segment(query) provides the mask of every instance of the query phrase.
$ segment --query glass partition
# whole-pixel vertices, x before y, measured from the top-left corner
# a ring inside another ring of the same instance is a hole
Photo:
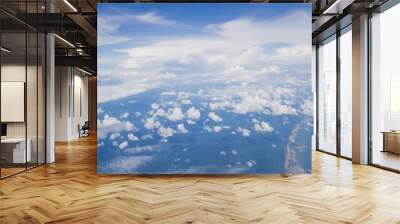
[[[25,170],[26,168],[26,162],[30,162],[31,155],[31,151],[27,150],[26,137],[26,107],[25,103],[26,95],[26,78],[27,72],[26,61],[27,55],[26,40],[26,32],[11,32],[7,33],[3,32],[1,36],[2,51],[1,64],[1,104],[0,108],[1,112],[1,124],[2,128],[1,145],[2,167],[1,174],[3,178]]]
[[[348,158],[352,158],[352,38],[351,25],[342,31],[340,38],[340,98],[340,141],[341,145],[340,150],[341,155]]]
[[[0,66],[0,91],[1,95],[0,100],[1,141],[0,148],[0,179],[4,178],[37,166],[37,165],[45,163],[45,64],[46,57],[45,46],[46,43],[45,34],[16,19],[11,15],[0,12],[0,45],[1,49]],[[0,7],[7,7],[7,9],[14,9],[19,13],[29,12],[30,13],[40,13],[43,9],[44,1],[26,1],[10,2],[0,1]]]
[[[399,39],[400,41],[400,34],[398,31],[398,21],[400,21],[400,5],[397,5],[381,13],[374,15],[371,20],[372,48],[372,53],[371,94],[370,103],[371,135],[372,145],[370,157],[372,164],[400,171],[400,76],[400,66],[398,54],[400,51]]]
[[[318,49],[318,103],[318,149],[324,151],[331,153],[336,153],[336,90],[336,81],[337,77],[336,70],[336,36],[333,36],[319,46]]]

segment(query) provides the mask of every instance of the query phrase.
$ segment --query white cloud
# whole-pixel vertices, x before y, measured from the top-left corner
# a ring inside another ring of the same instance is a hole
[[[181,124],[177,125],[177,130],[181,133],[188,133],[188,131],[185,127],[184,124]]]
[[[302,112],[307,115],[312,116],[313,116],[314,110],[314,101],[312,100],[305,100],[302,106]]]
[[[175,96],[178,94],[174,91],[165,91],[167,92],[162,92],[161,95],[164,96]]]
[[[124,112],[120,117],[120,118],[125,119],[123,118],[128,118],[129,114],[128,112]]]
[[[113,133],[109,136],[111,137],[109,138],[111,141],[116,139],[120,137],[120,133]]]
[[[194,120],[198,120],[199,119],[201,115],[200,111],[193,107],[190,107],[189,110],[186,111],[186,116],[190,119]]]
[[[232,155],[237,155],[238,154],[237,150],[231,150]]]
[[[226,152],[224,151],[220,151],[220,155],[221,155],[225,156],[226,154]]]
[[[155,129],[161,127],[161,123],[153,117],[151,117],[146,119],[145,119],[144,123],[144,127],[147,129],[152,130],[150,129]]]
[[[240,127],[238,127],[237,129],[237,133],[238,132],[242,134],[242,136],[247,137],[249,137],[251,133],[251,131],[247,129]]]
[[[191,120],[187,120],[186,122],[191,125],[195,124],[197,123]]]
[[[128,121],[121,121],[114,117],[110,117],[109,115],[105,115],[103,120],[98,120],[98,137],[99,139],[103,139],[107,137],[110,133],[118,133],[124,131],[137,131],[136,127],[131,123]]]
[[[169,120],[174,121],[178,121],[183,119],[184,117],[184,115],[181,109],[182,108],[173,108],[168,111],[168,115],[166,116]]]
[[[147,12],[147,13],[136,15],[132,15],[131,19],[132,18],[144,23],[159,25],[164,26],[169,26],[177,24],[177,22],[166,18],[162,16],[155,12]]]
[[[129,133],[128,135],[128,139],[131,141],[137,141],[140,139],[132,133]]]
[[[223,119],[220,117],[214,112],[210,112],[209,114],[208,112],[208,117],[212,120],[216,122],[221,122]]]
[[[209,127],[210,126],[205,126],[202,128],[209,132],[212,132],[217,133],[223,130],[223,127],[219,126]]]
[[[131,154],[147,152],[156,152],[161,151],[161,147],[158,145],[148,145],[144,146],[139,146],[131,148],[125,149],[124,152],[127,153]]]
[[[119,35],[118,33],[122,26],[133,21],[150,24],[162,26],[169,26],[177,24],[177,22],[166,18],[160,15],[155,12],[148,12],[146,13],[134,15],[130,14],[103,15],[98,17],[98,33],[99,31],[98,39],[98,43],[100,46],[105,45],[109,45],[122,43],[131,40],[132,38],[127,36]]]
[[[257,132],[272,132],[274,130],[267,122],[261,121],[263,122],[255,122],[254,127]]]
[[[256,161],[254,160],[250,160],[246,162],[246,165],[251,168],[252,167],[256,165]]]
[[[204,32],[197,35],[182,35],[178,37],[159,37],[140,40],[131,49],[113,50],[124,58],[118,65],[117,71],[102,71],[105,69],[99,69],[99,76],[115,78],[114,73],[120,74],[116,79],[121,82],[111,85],[100,85],[100,102],[116,99],[146,91],[174,81],[189,80],[193,82],[203,81],[214,82],[224,82],[228,81],[237,83],[252,82],[265,79],[270,74],[281,73],[286,70],[289,58],[291,64],[308,64],[311,53],[311,47],[307,45],[311,40],[309,33],[311,32],[309,22],[311,18],[309,14],[303,11],[294,11],[289,14],[267,19],[257,19],[245,16],[217,24],[209,24],[205,27]],[[175,25],[176,21],[170,21],[153,12],[135,16],[125,21],[133,22],[138,21],[161,25]],[[99,20],[99,29],[114,34],[120,27],[120,20],[123,15],[118,15],[112,20],[103,19],[109,23],[103,30],[104,24]],[[283,46],[266,52],[265,47],[278,43]],[[166,74],[173,74],[173,78],[163,78]],[[192,72],[194,78],[188,78]],[[188,99],[181,102],[189,103]],[[180,66],[170,66],[176,63]],[[192,71],[197,71],[194,75]]]
[[[167,116],[167,114],[165,110],[161,108],[158,108],[155,113],[156,116]]]
[[[161,126],[158,130],[159,135],[164,138],[172,137],[176,132],[175,130],[169,127],[166,128]]]
[[[122,149],[126,149],[124,148],[128,147],[128,141],[123,141],[123,142],[119,144],[119,148]]]
[[[209,132],[213,132],[213,129],[212,128],[208,126],[205,126],[202,128]]]
[[[214,126],[213,129],[214,132],[217,133],[221,131],[222,131],[223,128],[219,126]]]
[[[122,156],[114,159],[107,165],[103,168],[107,171],[105,172],[116,173],[130,173],[135,172],[136,169],[140,166],[152,161],[153,158],[150,156]]]
[[[144,135],[140,138],[143,140],[153,139],[152,138],[154,137],[150,134],[145,134],[147,135]]]
[[[97,113],[100,114],[104,113],[104,110],[103,109],[99,107],[97,110]]]

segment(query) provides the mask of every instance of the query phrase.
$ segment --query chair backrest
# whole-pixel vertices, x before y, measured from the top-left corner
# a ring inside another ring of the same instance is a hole
[[[84,128],[89,129],[90,128],[90,124],[89,121],[85,121],[84,125],[81,127]]]

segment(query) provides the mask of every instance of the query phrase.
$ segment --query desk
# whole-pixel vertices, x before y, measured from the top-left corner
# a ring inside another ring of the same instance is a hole
[[[32,155],[31,152],[31,140],[29,137],[27,140],[28,145],[27,143],[26,152],[25,149],[25,138],[4,138],[6,139],[1,139],[2,149],[2,155],[4,151],[5,152],[10,152],[11,155],[6,157],[10,157],[5,159],[9,162],[15,164],[22,163],[31,162]],[[12,147],[10,150],[10,146]]]
[[[398,154],[400,154],[400,132],[398,131],[385,131],[387,132],[382,132],[383,134],[383,152],[390,152]]]

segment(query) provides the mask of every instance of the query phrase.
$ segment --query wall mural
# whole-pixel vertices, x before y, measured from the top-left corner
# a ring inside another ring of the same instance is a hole
[[[311,4],[98,4],[98,173],[124,173],[147,174],[178,173],[209,174],[249,173],[311,173],[311,137],[313,130],[313,95],[311,85]]]

